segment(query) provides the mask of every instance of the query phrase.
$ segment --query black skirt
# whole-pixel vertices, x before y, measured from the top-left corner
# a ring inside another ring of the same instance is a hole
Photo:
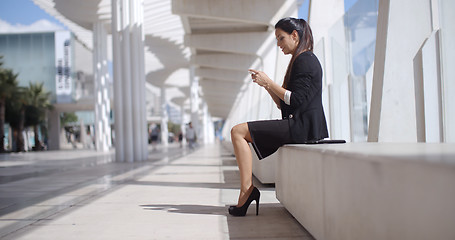
[[[251,138],[252,138],[252,145],[257,155],[260,160],[272,154],[278,150],[278,148],[286,144],[292,143],[290,132],[288,119],[284,119],[282,120],[270,120],[256,121],[248,122],[248,126]]]

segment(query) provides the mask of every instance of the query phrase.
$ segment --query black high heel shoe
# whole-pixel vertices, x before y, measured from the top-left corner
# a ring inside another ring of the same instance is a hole
[[[254,187],[246,202],[240,207],[234,206],[230,206],[229,209],[229,214],[233,215],[234,216],[245,216],[248,208],[252,201],[255,200],[256,202],[256,215],[258,215],[259,207],[260,192],[259,191],[256,187]]]

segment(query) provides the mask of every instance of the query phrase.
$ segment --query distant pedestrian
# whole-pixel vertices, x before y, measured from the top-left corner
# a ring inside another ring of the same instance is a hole
[[[188,129],[186,131],[186,139],[188,143],[190,149],[194,149],[196,142],[197,138],[195,130],[193,127],[191,121],[188,125]]]
[[[158,137],[160,133],[160,129],[157,125],[153,125],[155,126],[152,126],[152,128],[150,136],[150,141],[152,145],[152,149],[154,150],[156,149],[156,145],[158,141]]]
[[[180,131],[178,135],[178,141],[181,148],[183,145],[182,140],[183,142],[183,135],[181,131]]]

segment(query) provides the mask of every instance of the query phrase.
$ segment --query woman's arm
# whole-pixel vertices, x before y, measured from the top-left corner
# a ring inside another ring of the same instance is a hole
[[[279,109],[280,107],[280,99],[274,92],[269,89],[266,88],[267,92],[269,93],[273,100],[276,104]]]
[[[298,56],[294,62],[292,72],[291,79],[294,79],[291,82],[293,91],[290,97],[290,106],[295,109],[300,107],[304,107],[308,105],[315,97],[321,95],[322,85],[322,69],[316,57],[310,52],[304,52]]]

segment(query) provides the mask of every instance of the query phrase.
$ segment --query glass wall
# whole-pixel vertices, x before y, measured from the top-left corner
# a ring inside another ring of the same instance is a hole
[[[325,76],[331,79],[325,79],[329,87],[330,102],[331,134],[336,138],[341,138],[355,142],[362,142],[367,140],[368,132],[368,119],[373,67],[375,52],[377,19],[378,13],[378,0],[346,0],[344,4],[350,6],[343,17],[338,20],[328,31],[328,39],[326,47],[323,51],[331,51],[326,55],[332,60],[328,61],[323,61],[328,64],[325,68],[326,72],[332,72],[331,76]]]
[[[350,107],[351,111],[350,115],[351,123],[351,137],[352,141],[366,141],[368,133],[368,121],[373,65],[375,53],[376,33],[378,10],[378,0],[358,0],[346,13],[344,19],[348,49],[349,75]]]
[[[54,32],[48,33],[36,33],[14,34],[0,34],[0,55],[3,55],[4,68],[11,68],[14,72],[19,74],[18,78],[20,86],[28,86],[30,82],[34,83],[39,82],[43,82],[46,90],[52,92],[52,102],[55,102],[55,68],[54,64],[55,60],[54,37]]]

